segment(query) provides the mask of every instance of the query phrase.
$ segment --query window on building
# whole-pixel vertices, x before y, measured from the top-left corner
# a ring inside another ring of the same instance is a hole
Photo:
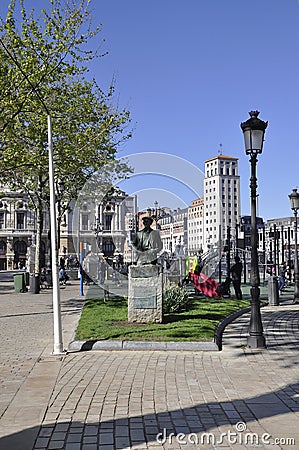
[[[104,222],[104,229],[107,230],[111,230],[112,219],[112,215],[110,213],[109,215],[105,215]]]
[[[25,214],[22,212],[17,212],[16,216],[17,222],[17,227],[15,227],[19,230],[24,229],[25,227]]]
[[[0,254],[5,254],[6,252],[7,247],[6,246],[6,242],[2,240],[0,242]]]
[[[87,231],[88,230],[88,226],[89,218],[88,214],[82,214],[81,218],[82,228],[83,231]]]
[[[27,246],[26,242],[22,241],[16,241],[14,245],[14,250],[17,255],[25,255],[27,251]]]
[[[5,221],[4,212],[0,212],[0,229],[3,229],[5,227],[4,222]]]

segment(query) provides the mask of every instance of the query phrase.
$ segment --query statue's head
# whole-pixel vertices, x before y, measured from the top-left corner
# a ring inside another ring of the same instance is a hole
[[[149,216],[144,216],[143,218],[142,216],[142,221],[144,226],[147,227],[145,226],[150,226],[153,222],[153,218]]]

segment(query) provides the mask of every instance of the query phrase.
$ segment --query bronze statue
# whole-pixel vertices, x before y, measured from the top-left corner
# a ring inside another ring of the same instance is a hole
[[[138,231],[132,245],[135,251],[135,264],[139,265],[146,264],[157,264],[157,257],[158,253],[162,250],[163,246],[159,231],[151,228],[151,225],[153,221],[153,217],[146,216],[142,218],[144,227],[142,230]]]

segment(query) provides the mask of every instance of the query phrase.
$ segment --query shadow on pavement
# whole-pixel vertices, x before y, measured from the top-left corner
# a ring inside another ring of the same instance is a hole
[[[256,425],[257,420],[271,418],[272,430],[275,430],[276,435],[271,435],[267,428],[267,440],[278,438],[289,438],[294,440],[293,445],[298,442],[299,436],[295,412],[299,412],[299,383],[286,385],[281,389],[258,396],[230,401],[203,403],[187,408],[122,418],[95,423],[85,423],[77,421],[64,421],[57,423],[48,423],[38,427],[29,428],[7,436],[0,439],[0,450],[26,450],[41,449],[46,450],[56,448],[77,450],[85,448],[97,448],[124,449],[133,446],[153,443],[167,446],[172,445],[177,449],[179,444],[198,444],[223,445],[220,432],[211,432],[218,427],[227,427],[227,432],[236,433],[239,444],[246,433],[254,445],[264,445],[263,436],[250,431],[250,424]],[[286,421],[294,420],[293,436],[285,436],[283,421],[283,415],[294,412],[294,418],[288,417]]]

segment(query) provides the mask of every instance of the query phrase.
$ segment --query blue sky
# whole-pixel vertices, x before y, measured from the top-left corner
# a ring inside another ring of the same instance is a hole
[[[260,118],[269,122],[265,137],[264,150],[258,161],[258,212],[264,219],[291,216],[288,194],[299,184],[298,137],[299,111],[299,2],[295,0],[176,0],[94,0],[90,3],[94,9],[93,16],[94,23],[102,22],[102,30],[97,39],[106,39],[101,48],[109,54],[94,62],[89,69],[103,88],[107,88],[114,77],[119,105],[130,110],[135,131],[132,138],[120,150],[120,157],[137,153],[160,152],[184,159],[203,172],[205,160],[217,155],[221,144],[223,154],[239,158],[239,174],[241,178],[241,214],[250,214],[249,180],[250,168],[248,158],[245,154],[240,122],[248,119],[248,111],[257,108],[260,112]],[[148,193],[147,203],[158,201],[162,206],[167,200],[161,192],[169,192],[172,206],[186,204],[194,198],[194,191],[187,190],[166,175],[162,177],[153,175],[135,176],[123,185],[129,193],[143,191]],[[39,1],[24,0],[28,7],[48,4],[46,0]],[[8,0],[1,0],[0,15],[5,14]],[[174,159],[170,156],[169,165]]]

